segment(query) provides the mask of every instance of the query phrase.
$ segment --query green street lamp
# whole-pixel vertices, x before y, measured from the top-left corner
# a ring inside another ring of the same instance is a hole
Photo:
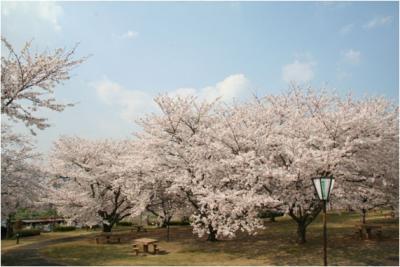
[[[324,266],[328,266],[327,259],[327,237],[326,216],[326,204],[329,200],[329,197],[334,185],[334,180],[333,176],[324,176],[320,177],[312,178],[312,181],[319,198],[323,203],[323,227],[324,249]]]

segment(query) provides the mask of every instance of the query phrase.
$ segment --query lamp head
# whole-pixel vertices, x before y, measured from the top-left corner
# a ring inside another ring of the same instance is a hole
[[[328,176],[324,176],[312,178],[312,182],[320,200],[322,200],[329,201],[329,197],[334,185],[334,181],[335,181],[332,175]]]

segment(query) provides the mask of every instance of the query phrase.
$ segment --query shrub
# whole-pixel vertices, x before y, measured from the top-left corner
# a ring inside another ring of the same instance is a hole
[[[181,220],[183,221],[170,221],[169,224],[170,226],[175,225],[183,226],[186,225],[190,225],[190,222],[185,220]]]
[[[126,221],[122,221],[116,224],[119,226],[133,226],[133,222]]]
[[[274,220],[275,217],[283,216],[284,214],[283,212],[275,211],[261,211],[260,213],[259,211],[258,217],[261,218],[266,219],[264,218],[269,218],[273,220]]]
[[[54,209],[49,209],[37,210],[29,209],[23,208],[25,209],[20,209],[16,211],[15,218],[16,220],[25,219],[32,219],[39,218],[37,219],[44,218],[53,218],[59,216],[57,213],[58,212]]]
[[[40,229],[24,229],[22,230],[16,231],[14,235],[15,238],[18,233],[19,235],[19,237],[26,237],[31,236],[40,235],[41,232]]]
[[[58,232],[62,232],[73,231],[77,228],[74,226],[59,226],[55,227],[53,231]]]
[[[190,225],[190,220],[189,216],[183,216],[181,220],[182,223],[186,225]]]

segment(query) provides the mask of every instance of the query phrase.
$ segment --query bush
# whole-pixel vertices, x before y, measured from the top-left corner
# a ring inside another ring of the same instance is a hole
[[[72,231],[76,230],[76,227],[74,226],[58,226],[54,228],[53,231],[56,232],[63,232]]]
[[[117,223],[117,226],[133,226],[133,222],[124,221],[120,221],[122,222]]]
[[[170,226],[175,225],[182,226],[186,225],[190,225],[190,222],[185,220],[181,221],[170,221],[169,224]]]
[[[266,219],[264,218],[269,218],[273,220],[275,217],[279,217],[284,215],[284,213],[283,212],[275,211],[261,211],[260,213],[259,211],[258,217],[261,218]]]
[[[58,217],[57,211],[54,209],[49,209],[37,210],[29,209],[23,208],[25,209],[19,209],[14,216],[16,220],[25,219],[36,219],[51,218]]]
[[[31,236],[40,235],[41,232],[40,229],[24,229],[22,230],[16,231],[14,235],[15,238],[18,233],[19,235],[19,237],[26,237]]]

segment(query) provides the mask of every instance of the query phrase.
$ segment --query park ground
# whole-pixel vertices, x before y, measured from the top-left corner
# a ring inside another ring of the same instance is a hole
[[[177,226],[171,227],[171,240],[166,242],[166,230],[153,228],[145,232],[132,232],[123,227],[116,228],[114,234],[122,237],[121,244],[96,244],[95,239],[101,232],[79,230],[65,233],[45,233],[39,236],[21,239],[20,245],[16,245],[14,240],[2,240],[1,265],[322,265],[322,220],[320,215],[309,227],[307,233],[307,244],[296,244],[296,225],[289,217],[278,217],[276,222],[265,222],[266,228],[253,237],[241,232],[235,239],[215,242],[209,242],[203,239],[196,238],[192,233],[191,226]],[[383,237],[378,240],[361,240],[355,237],[355,224],[360,223],[360,215],[356,213],[328,213],[328,264],[333,265],[371,265],[375,266],[380,265],[399,266],[399,220],[387,218],[381,211],[369,215],[368,223],[380,223],[383,227]],[[132,253],[132,239],[141,237],[158,238],[161,251],[160,255],[141,255],[137,256]]]

